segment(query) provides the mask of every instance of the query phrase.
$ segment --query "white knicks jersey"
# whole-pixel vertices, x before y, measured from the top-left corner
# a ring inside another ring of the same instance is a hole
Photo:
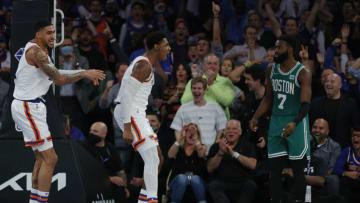
[[[142,82],[134,98],[134,101],[132,101],[132,106],[131,113],[133,116],[135,112],[135,110],[137,114],[141,114],[146,115],[146,108],[148,103],[148,99],[152,89],[152,87],[154,83],[154,74],[152,71],[150,75],[143,83]],[[147,57],[141,56],[137,56],[133,61],[127,69],[124,75],[122,80],[122,84],[124,84],[130,79],[134,66],[137,62],[141,60],[145,60],[149,63],[150,63]],[[121,106],[123,99],[124,96],[126,96],[125,91],[129,91],[124,88],[124,85],[121,85],[120,88],[119,92],[116,99],[115,98],[115,103],[120,103],[119,105]]]
[[[14,91],[13,95],[15,99],[22,100],[32,100],[40,97],[46,94],[49,88],[53,81],[39,68],[28,63],[25,56],[28,49],[33,46],[40,46],[35,43],[31,41],[26,44],[23,54],[20,59],[16,73],[16,77],[14,81],[15,85]],[[48,56],[49,63],[52,63],[50,57]]]

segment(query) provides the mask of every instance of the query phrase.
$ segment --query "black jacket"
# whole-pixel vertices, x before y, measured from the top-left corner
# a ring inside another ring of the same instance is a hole
[[[351,98],[341,94],[340,103],[337,110],[335,126],[334,127],[334,132],[330,132],[330,134],[334,140],[340,144],[342,148],[350,146],[351,142],[350,143],[351,133],[351,128],[355,126],[360,124],[360,116],[359,109],[355,101]],[[310,128],[311,128],[315,120],[319,118],[325,118],[326,109],[324,109],[324,103],[327,98],[324,96],[317,98],[312,101],[310,110],[309,114],[310,124]]]

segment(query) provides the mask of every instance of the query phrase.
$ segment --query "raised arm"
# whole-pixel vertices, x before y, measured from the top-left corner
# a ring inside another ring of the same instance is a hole
[[[281,26],[279,22],[276,18],[274,13],[269,3],[265,4],[265,10],[268,16],[271,23],[271,29],[275,36],[277,37],[281,36],[282,32],[281,31]]]
[[[315,23],[316,17],[320,8],[320,1],[322,0],[316,0],[311,10],[310,15],[307,20],[305,24],[306,27],[311,34],[313,27]]]
[[[221,43],[221,33],[219,17],[220,10],[220,6],[215,3],[216,2],[212,2],[213,19],[213,43],[217,45],[220,45]]]
[[[77,82],[78,81],[83,78],[87,78],[93,81],[94,84],[97,85],[99,84],[99,80],[103,80],[105,77],[103,71],[94,69],[86,70],[72,74],[61,74],[58,70],[54,65],[54,64],[49,61],[48,56],[42,49],[36,46],[32,46],[34,47],[29,48],[27,52],[25,54],[26,59],[30,65],[33,65],[41,69],[50,79],[54,81],[56,85],[63,85]]]

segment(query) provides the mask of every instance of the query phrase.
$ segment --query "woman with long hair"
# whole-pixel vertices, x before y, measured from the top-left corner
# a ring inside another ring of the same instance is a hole
[[[171,174],[169,187],[171,192],[171,202],[181,202],[185,191],[188,186],[190,186],[197,201],[198,202],[202,203],[206,202],[205,193],[205,184],[203,178],[206,174],[206,162],[205,158],[206,150],[206,146],[201,143],[201,138],[199,129],[197,125],[193,123],[190,123],[182,128],[180,141],[176,141],[171,147],[168,152],[169,159],[173,160],[172,172]]]
[[[172,77],[167,87],[164,91],[163,98],[163,104],[161,108],[161,116],[164,120],[163,121],[167,123],[167,126],[171,124],[174,117],[181,104],[180,100],[185,90],[186,85],[188,81],[191,77],[191,73],[190,69],[186,63],[176,63],[172,71]]]

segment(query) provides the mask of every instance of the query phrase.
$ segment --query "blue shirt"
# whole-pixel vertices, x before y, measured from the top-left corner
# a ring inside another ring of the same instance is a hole
[[[339,158],[338,158],[334,168],[333,173],[334,174],[341,176],[342,176],[345,171],[356,171],[360,172],[360,158],[358,154],[356,153],[352,147],[346,147],[342,152]]]

